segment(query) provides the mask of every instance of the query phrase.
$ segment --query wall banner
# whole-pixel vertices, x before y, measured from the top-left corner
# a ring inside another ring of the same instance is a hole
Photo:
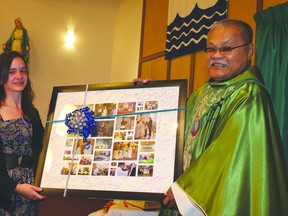
[[[206,44],[207,34],[213,23],[220,20],[227,18],[227,10],[228,0],[209,0],[211,1],[203,0],[169,0],[169,10],[167,31],[166,38],[166,44],[165,55],[166,59],[170,59],[186,54],[198,51],[205,48]]]

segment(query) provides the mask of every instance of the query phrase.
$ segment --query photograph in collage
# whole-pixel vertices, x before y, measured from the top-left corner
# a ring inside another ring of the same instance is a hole
[[[153,175],[153,165],[139,165],[138,168],[138,176],[141,177],[152,177]]]
[[[145,101],[145,110],[158,110],[158,101]]]
[[[124,114],[135,113],[136,106],[136,102],[126,102],[122,103],[118,103],[117,115],[118,114]]]
[[[136,174],[136,163],[123,162],[119,162],[117,167],[116,170],[116,176],[135,176]]]
[[[76,144],[76,154],[89,154],[91,155],[93,153],[94,145],[95,140],[93,139],[88,139],[87,142],[84,142],[83,139],[78,139],[78,142]],[[76,140],[75,141],[76,143]]]
[[[140,114],[136,116],[136,122],[135,135],[135,139],[154,139],[156,138],[157,118],[157,114],[153,113],[149,114]]]
[[[153,164],[154,162],[154,154],[140,154],[139,157],[139,164]]]
[[[98,149],[111,149],[112,145],[112,139],[106,138],[102,138],[104,139],[96,139],[95,147],[96,151]]]
[[[68,175],[70,168],[71,162],[66,162],[64,161],[62,165],[61,174],[62,175]],[[77,171],[78,163],[76,159],[73,163],[72,167],[71,168],[70,175],[76,175]]]
[[[141,141],[140,144],[140,150],[138,151],[143,152],[154,152],[155,150],[155,141]]]
[[[92,176],[108,176],[109,172],[109,163],[93,163],[92,172]]]
[[[103,150],[95,150],[94,153],[94,157],[93,161],[97,162],[101,161],[104,162],[104,161],[106,162],[111,160],[110,155],[111,155],[111,151]]]
[[[91,135],[91,137],[111,137],[113,136],[114,126],[114,120],[97,120],[96,123],[96,135]]]
[[[94,110],[96,118],[98,116],[107,116],[116,115],[117,112],[116,111],[117,107],[115,106],[118,104],[114,103],[103,103],[99,104],[96,104],[95,106],[95,110]]]
[[[112,160],[137,160],[138,148],[138,142],[135,142],[126,141],[122,142],[114,142],[113,149]]]
[[[135,117],[134,116],[130,117],[132,116],[129,116],[125,117],[117,117],[116,119],[116,123],[115,130],[133,130],[134,128],[135,121]]]

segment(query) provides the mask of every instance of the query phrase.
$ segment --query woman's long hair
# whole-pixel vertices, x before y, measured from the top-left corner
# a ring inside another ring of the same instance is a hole
[[[34,119],[34,108],[33,101],[35,97],[35,95],[32,89],[31,84],[29,77],[29,73],[28,66],[21,54],[15,51],[6,51],[0,55],[0,81],[1,79],[0,88],[0,107],[4,106],[4,101],[6,97],[6,93],[4,89],[4,84],[7,82],[10,68],[11,66],[12,61],[16,58],[21,58],[24,62],[27,69],[28,73],[27,85],[26,86],[22,92],[21,101],[21,107],[23,114],[32,120]]]

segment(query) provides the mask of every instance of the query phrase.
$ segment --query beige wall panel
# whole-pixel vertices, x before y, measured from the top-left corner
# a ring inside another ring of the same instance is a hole
[[[142,57],[145,57],[165,50],[166,42],[166,35],[168,15],[168,4],[169,0],[146,0],[145,14],[144,31],[143,38]]]
[[[288,1],[286,0],[263,0],[263,10],[267,9],[269,7],[275,6],[279,4],[285,3]]]
[[[197,89],[207,81],[210,77],[210,76],[207,69],[206,64],[205,55],[204,51],[200,51],[196,53],[195,58],[195,62],[194,79],[194,86],[193,84],[194,90]]]
[[[228,18],[233,18],[242,20],[250,24],[254,31],[255,33],[255,24],[253,16],[256,12],[257,8],[257,0],[241,0],[243,1],[230,0],[228,3]]]
[[[187,87],[187,91],[188,93],[192,91],[190,88],[191,64],[190,65],[191,59],[191,54],[189,55],[185,55],[171,60],[170,73],[170,78],[171,80],[176,79],[186,79],[188,80]]]
[[[172,59],[171,62],[170,75],[170,79],[180,79],[185,78],[183,79],[190,78],[190,73],[191,67],[190,69],[191,54],[187,55],[186,55],[176,58]]]
[[[159,58],[142,63],[141,68],[141,77],[144,78],[153,78],[157,80],[166,80],[167,78],[167,64],[168,62],[163,58],[165,57],[160,57],[162,58]]]
[[[248,23],[252,28],[254,33],[254,37],[253,42],[255,45],[256,26],[253,15],[257,12],[257,0],[245,0],[239,1],[233,0],[235,1],[230,0],[228,4],[228,18],[240,19]],[[252,65],[254,64],[255,60],[255,54],[252,59]]]

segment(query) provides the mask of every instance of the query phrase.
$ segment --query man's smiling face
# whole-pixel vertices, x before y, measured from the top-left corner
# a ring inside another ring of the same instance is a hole
[[[228,26],[230,27],[221,26],[213,29],[209,32],[207,40],[207,48],[215,48],[217,49],[225,47],[232,47],[241,46],[241,47],[233,49],[229,52],[222,52],[222,53],[218,50],[215,52],[206,52],[205,56],[208,69],[211,76],[214,80],[220,81],[229,79],[241,73],[244,69],[250,65],[250,61],[253,54],[253,44],[247,44],[247,41],[244,41],[241,36],[240,29],[236,26]],[[248,45],[240,46],[244,44]]]

